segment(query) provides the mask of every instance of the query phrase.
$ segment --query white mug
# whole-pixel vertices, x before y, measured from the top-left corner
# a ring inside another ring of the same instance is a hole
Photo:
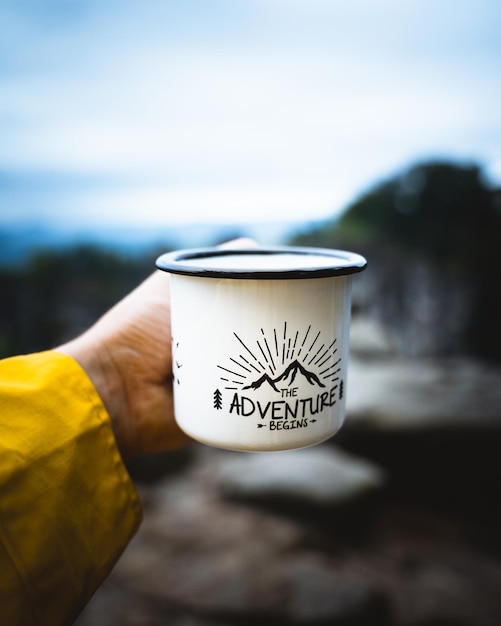
[[[175,416],[180,428],[195,440],[222,448],[246,451],[284,450],[314,445],[334,435],[344,421],[351,304],[351,277],[366,268],[366,260],[356,253],[319,248],[267,247],[246,249],[208,248],[179,251],[165,254],[157,259],[156,267],[171,274],[171,314]]]

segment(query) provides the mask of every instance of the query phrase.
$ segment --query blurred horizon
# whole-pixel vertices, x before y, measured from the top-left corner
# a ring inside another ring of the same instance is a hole
[[[363,192],[417,162],[437,159],[478,164],[493,186],[501,183],[501,127],[499,65],[501,46],[497,26],[500,9],[495,0],[398,3],[394,0],[343,3],[260,0],[245,4],[219,0],[206,5],[198,0],[183,2],[111,2],[0,0],[2,36],[0,43],[0,227],[39,227],[79,232],[118,228],[154,229],[183,224],[293,223],[330,218],[339,214]]]

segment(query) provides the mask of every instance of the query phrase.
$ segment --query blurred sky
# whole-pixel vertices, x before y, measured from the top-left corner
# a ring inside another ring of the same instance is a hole
[[[63,223],[79,226],[120,224],[154,226],[176,221],[293,220],[331,216],[373,183],[418,160],[439,157],[479,162],[495,184],[501,182],[501,2],[493,0],[0,0],[0,220],[4,223]]]

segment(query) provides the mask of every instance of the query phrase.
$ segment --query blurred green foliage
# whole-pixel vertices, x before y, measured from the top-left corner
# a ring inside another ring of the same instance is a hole
[[[154,270],[155,253],[138,258],[124,256],[93,246],[88,245],[62,250],[39,251],[20,267],[0,269],[0,358],[12,355],[42,350],[51,348],[75,336],[87,328],[107,310]]]
[[[501,240],[501,198],[499,192],[490,189],[484,181],[481,169],[475,165],[466,166],[437,162],[415,166],[392,179],[384,182],[366,193],[349,206],[339,220],[331,220],[319,227],[294,237],[294,244],[332,245],[341,242],[351,241],[364,245],[390,246],[393,250],[405,253],[416,251],[438,260],[468,266],[479,259],[493,258]]]
[[[445,162],[430,162],[414,166],[370,190],[349,206],[340,219],[328,221],[317,228],[298,234],[291,242],[296,245],[309,245],[329,247],[353,247],[369,256],[369,271],[384,287],[377,296],[401,302],[412,298],[408,282],[415,278],[409,269],[419,261],[433,277],[436,301],[441,300],[444,327],[447,323],[447,309],[458,304],[456,300],[447,302],[447,294],[442,293],[453,284],[462,284],[467,304],[462,304],[467,310],[459,344],[460,350],[483,357],[501,360],[501,332],[499,322],[501,315],[501,191],[489,188],[479,167]],[[395,306],[391,306],[392,314],[382,320],[391,326],[395,321]],[[412,323],[411,304],[405,307],[408,324]]]

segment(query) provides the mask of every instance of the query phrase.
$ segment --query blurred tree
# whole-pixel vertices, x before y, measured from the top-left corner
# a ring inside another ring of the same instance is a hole
[[[434,309],[436,313],[428,316],[430,323],[441,324],[445,330],[456,308],[469,309],[457,316],[454,341],[446,345],[445,353],[459,349],[479,356],[501,360],[501,291],[498,287],[501,282],[501,229],[500,192],[491,189],[486,183],[478,166],[438,162],[431,162],[414,166],[371,190],[346,209],[340,220],[331,220],[318,229],[298,235],[293,241],[296,245],[355,246],[373,259],[381,290],[372,296],[384,298],[382,309],[392,311],[383,316],[387,323],[395,323],[395,310],[406,317],[400,324],[412,324],[412,309],[419,310],[421,319],[427,315],[420,303],[411,301],[416,294],[425,292],[434,301],[427,305],[427,310]],[[429,289],[422,289],[410,284],[415,279],[433,286]],[[437,347],[445,342],[436,341]],[[463,297],[457,297],[460,290]]]
[[[46,349],[65,341],[83,331],[108,309],[131,290],[153,270],[155,253],[139,258],[126,257],[94,246],[82,246],[65,250],[42,251],[35,253],[25,265],[13,269],[0,271],[0,357]]]
[[[500,215],[495,208],[493,192],[486,187],[479,168],[475,166],[461,166],[445,163],[432,163],[413,167],[395,179],[385,183],[356,202],[343,216],[339,224],[340,235],[344,230],[347,234],[358,233],[374,241],[391,245],[404,251],[417,251],[442,262],[468,266],[486,253],[486,244],[499,242]]]

